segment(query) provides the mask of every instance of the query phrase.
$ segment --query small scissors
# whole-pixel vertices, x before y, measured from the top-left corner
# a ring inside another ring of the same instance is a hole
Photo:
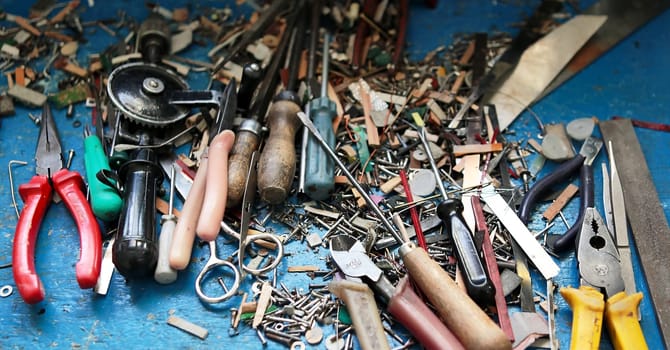
[[[240,232],[238,233],[224,222],[221,222],[221,227],[225,233],[239,240],[239,248],[237,252],[239,265],[237,266],[227,260],[220,259],[217,255],[216,240],[208,242],[210,250],[210,257],[205,265],[197,277],[195,283],[196,293],[201,300],[211,304],[223,302],[233,296],[239,288],[242,279],[247,272],[253,275],[260,275],[277,267],[284,255],[283,242],[279,237],[272,234],[258,234],[251,236],[247,236],[256,189],[256,183],[257,173],[256,169],[257,157],[257,152],[254,152],[251,157],[250,165],[245,186],[241,216]],[[249,267],[244,264],[244,253],[247,246],[256,241],[263,241],[276,245],[276,255],[274,261],[266,266],[257,269]],[[234,277],[233,285],[229,288],[224,286],[225,294],[215,297],[209,296],[204,293],[202,289],[202,284],[205,278],[210,272],[219,267],[224,267],[233,271]]]

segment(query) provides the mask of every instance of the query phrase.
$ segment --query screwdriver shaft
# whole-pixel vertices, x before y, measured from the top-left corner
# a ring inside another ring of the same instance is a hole
[[[328,48],[329,50],[330,37],[328,33],[324,33],[324,41],[322,51],[322,71],[321,88],[320,97],[328,97],[328,87],[329,65],[329,55]]]
[[[342,171],[349,181],[357,190],[364,199],[368,205],[375,213],[385,227],[391,234],[398,243],[402,244],[404,241],[396,227],[387,219],[385,215],[359,183],[347,168],[328,145],[324,138],[320,134],[319,132],[306,114],[302,112],[298,112],[297,115],[307,129],[309,130],[322,146],[327,153]]]

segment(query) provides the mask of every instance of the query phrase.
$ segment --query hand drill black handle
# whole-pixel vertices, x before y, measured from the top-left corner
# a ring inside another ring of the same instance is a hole
[[[155,202],[158,185],[163,182],[163,173],[158,165],[155,153],[150,149],[139,149],[131,160],[125,163],[119,170],[120,177],[123,181],[124,201],[115,238],[113,249],[113,262],[121,274],[126,277],[142,277],[152,275],[156,267],[158,256],[158,246],[156,230],[156,209]]]

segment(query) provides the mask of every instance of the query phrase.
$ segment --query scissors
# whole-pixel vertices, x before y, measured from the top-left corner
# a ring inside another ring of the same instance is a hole
[[[255,197],[257,172],[256,168],[257,160],[257,152],[254,152],[251,157],[250,165],[246,180],[243,200],[242,205],[240,229],[239,233],[222,221],[221,227],[225,233],[235,238],[239,241],[239,247],[237,252],[238,262],[238,266],[236,266],[228,260],[219,259],[217,253],[216,240],[209,241],[210,256],[207,262],[197,277],[195,283],[196,293],[201,300],[211,304],[223,302],[236,294],[242,279],[248,273],[257,276],[276,268],[284,256],[283,243],[279,237],[272,234],[256,234],[249,237],[248,232]],[[261,243],[261,241],[276,245],[276,252],[275,259],[269,264],[260,268],[253,268],[244,264],[244,254],[247,246],[255,242]],[[219,296],[211,296],[204,293],[202,287],[203,282],[208,274],[213,270],[219,268],[226,268],[232,271],[234,280],[232,286],[228,287],[222,285],[225,293]]]

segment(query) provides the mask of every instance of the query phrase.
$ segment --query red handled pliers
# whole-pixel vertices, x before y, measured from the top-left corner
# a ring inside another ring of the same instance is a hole
[[[63,159],[60,143],[49,105],[45,103],[43,109],[40,132],[36,152],[36,175],[29,182],[19,186],[19,193],[24,203],[15,232],[12,257],[14,278],[21,297],[29,304],[34,304],[44,300],[44,288],[35,270],[34,255],[38,232],[43,218],[51,201],[54,188],[74,217],[80,236],[81,245],[80,252],[80,259],[76,265],[76,278],[81,289],[94,288],[100,273],[102,249],[102,241],[100,229],[83,191],[84,183],[80,174],[63,168]]]

